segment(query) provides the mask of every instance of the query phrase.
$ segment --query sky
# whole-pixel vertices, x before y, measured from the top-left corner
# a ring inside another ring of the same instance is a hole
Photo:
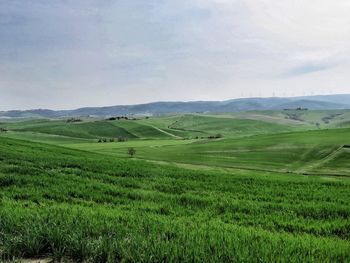
[[[100,106],[143,103],[157,101],[222,100],[243,97],[297,96],[302,95],[350,93],[350,0],[146,0],[0,0],[0,110],[44,108],[55,109],[71,109],[86,106]]]

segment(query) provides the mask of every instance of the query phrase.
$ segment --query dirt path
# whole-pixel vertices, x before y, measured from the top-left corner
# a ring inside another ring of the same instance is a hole
[[[334,159],[341,153],[344,148],[343,149],[343,145],[333,151],[325,157],[319,160],[318,160],[306,165],[300,169],[296,170],[301,173],[305,172],[309,172],[316,168],[317,168]]]
[[[182,139],[182,137],[177,136],[173,134],[163,130],[155,126],[151,125],[148,124],[148,126],[153,128],[159,131],[172,137],[178,139]]]

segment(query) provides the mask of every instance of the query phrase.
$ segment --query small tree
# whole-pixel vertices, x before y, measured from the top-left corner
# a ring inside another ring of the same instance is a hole
[[[132,147],[131,147],[129,148],[128,149],[128,155],[132,158],[136,153],[136,149]]]

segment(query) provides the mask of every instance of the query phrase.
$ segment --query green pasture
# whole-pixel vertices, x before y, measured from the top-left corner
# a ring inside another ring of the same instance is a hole
[[[350,127],[350,111],[304,111],[290,110],[216,114],[191,114],[120,120],[84,119],[80,122],[68,122],[64,119],[5,120],[0,123],[0,215],[0,262],[20,262],[25,259],[47,258],[56,262],[348,262],[350,258]],[[134,148],[137,152],[132,159],[127,153],[129,148]]]
[[[67,145],[69,147],[108,154],[123,158],[127,158],[127,147],[134,147],[137,151],[136,158],[150,160],[192,164],[221,167],[263,170],[284,172],[315,173],[341,175],[350,175],[349,149],[346,145],[350,145],[350,129],[331,129],[327,130],[320,130],[263,135],[259,135],[243,138],[236,139],[196,140],[182,140],[160,141],[138,141],[126,143],[110,143],[104,144],[90,143],[86,143]]]
[[[219,116],[208,116],[188,114],[168,117],[156,117],[139,119],[119,120],[111,121],[105,120],[87,119],[80,122],[69,123],[63,119],[55,120],[41,119],[37,120],[35,119],[13,122],[0,123],[0,127],[17,132],[29,132],[56,135],[68,137],[88,139],[111,138],[116,138],[121,137],[129,140],[138,139],[180,139],[203,138],[220,134],[225,137],[244,137],[259,134],[276,133],[310,129],[316,127],[304,125],[294,125],[288,122],[282,123],[278,121],[274,123],[270,121],[252,119],[243,114],[241,118],[231,117],[225,115]]]
[[[40,142],[52,144],[58,144],[56,145],[65,144],[90,143],[94,142],[97,140],[81,138],[64,136],[60,135],[51,134],[34,132],[28,131],[11,131],[4,133],[0,133],[0,137],[4,137],[16,139],[25,140],[36,142]]]
[[[229,173],[198,171],[153,164],[133,159],[124,159],[56,146],[0,137],[0,255],[3,260],[48,257],[57,261],[68,259],[79,262],[232,262],[264,262],[279,261],[298,262],[302,261],[345,262],[350,260],[349,225],[350,208],[349,203],[350,180],[345,179],[329,180],[319,177],[256,171]]]

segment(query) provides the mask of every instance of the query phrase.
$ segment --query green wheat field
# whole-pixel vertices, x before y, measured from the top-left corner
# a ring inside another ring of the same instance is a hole
[[[46,259],[57,262],[350,262],[350,110],[333,111],[262,111],[212,115],[206,114],[191,114],[116,120],[84,118],[77,122],[69,122],[65,119],[34,119],[0,120],[0,147],[0,259],[5,262]],[[136,151],[133,157],[127,154],[130,147]]]

